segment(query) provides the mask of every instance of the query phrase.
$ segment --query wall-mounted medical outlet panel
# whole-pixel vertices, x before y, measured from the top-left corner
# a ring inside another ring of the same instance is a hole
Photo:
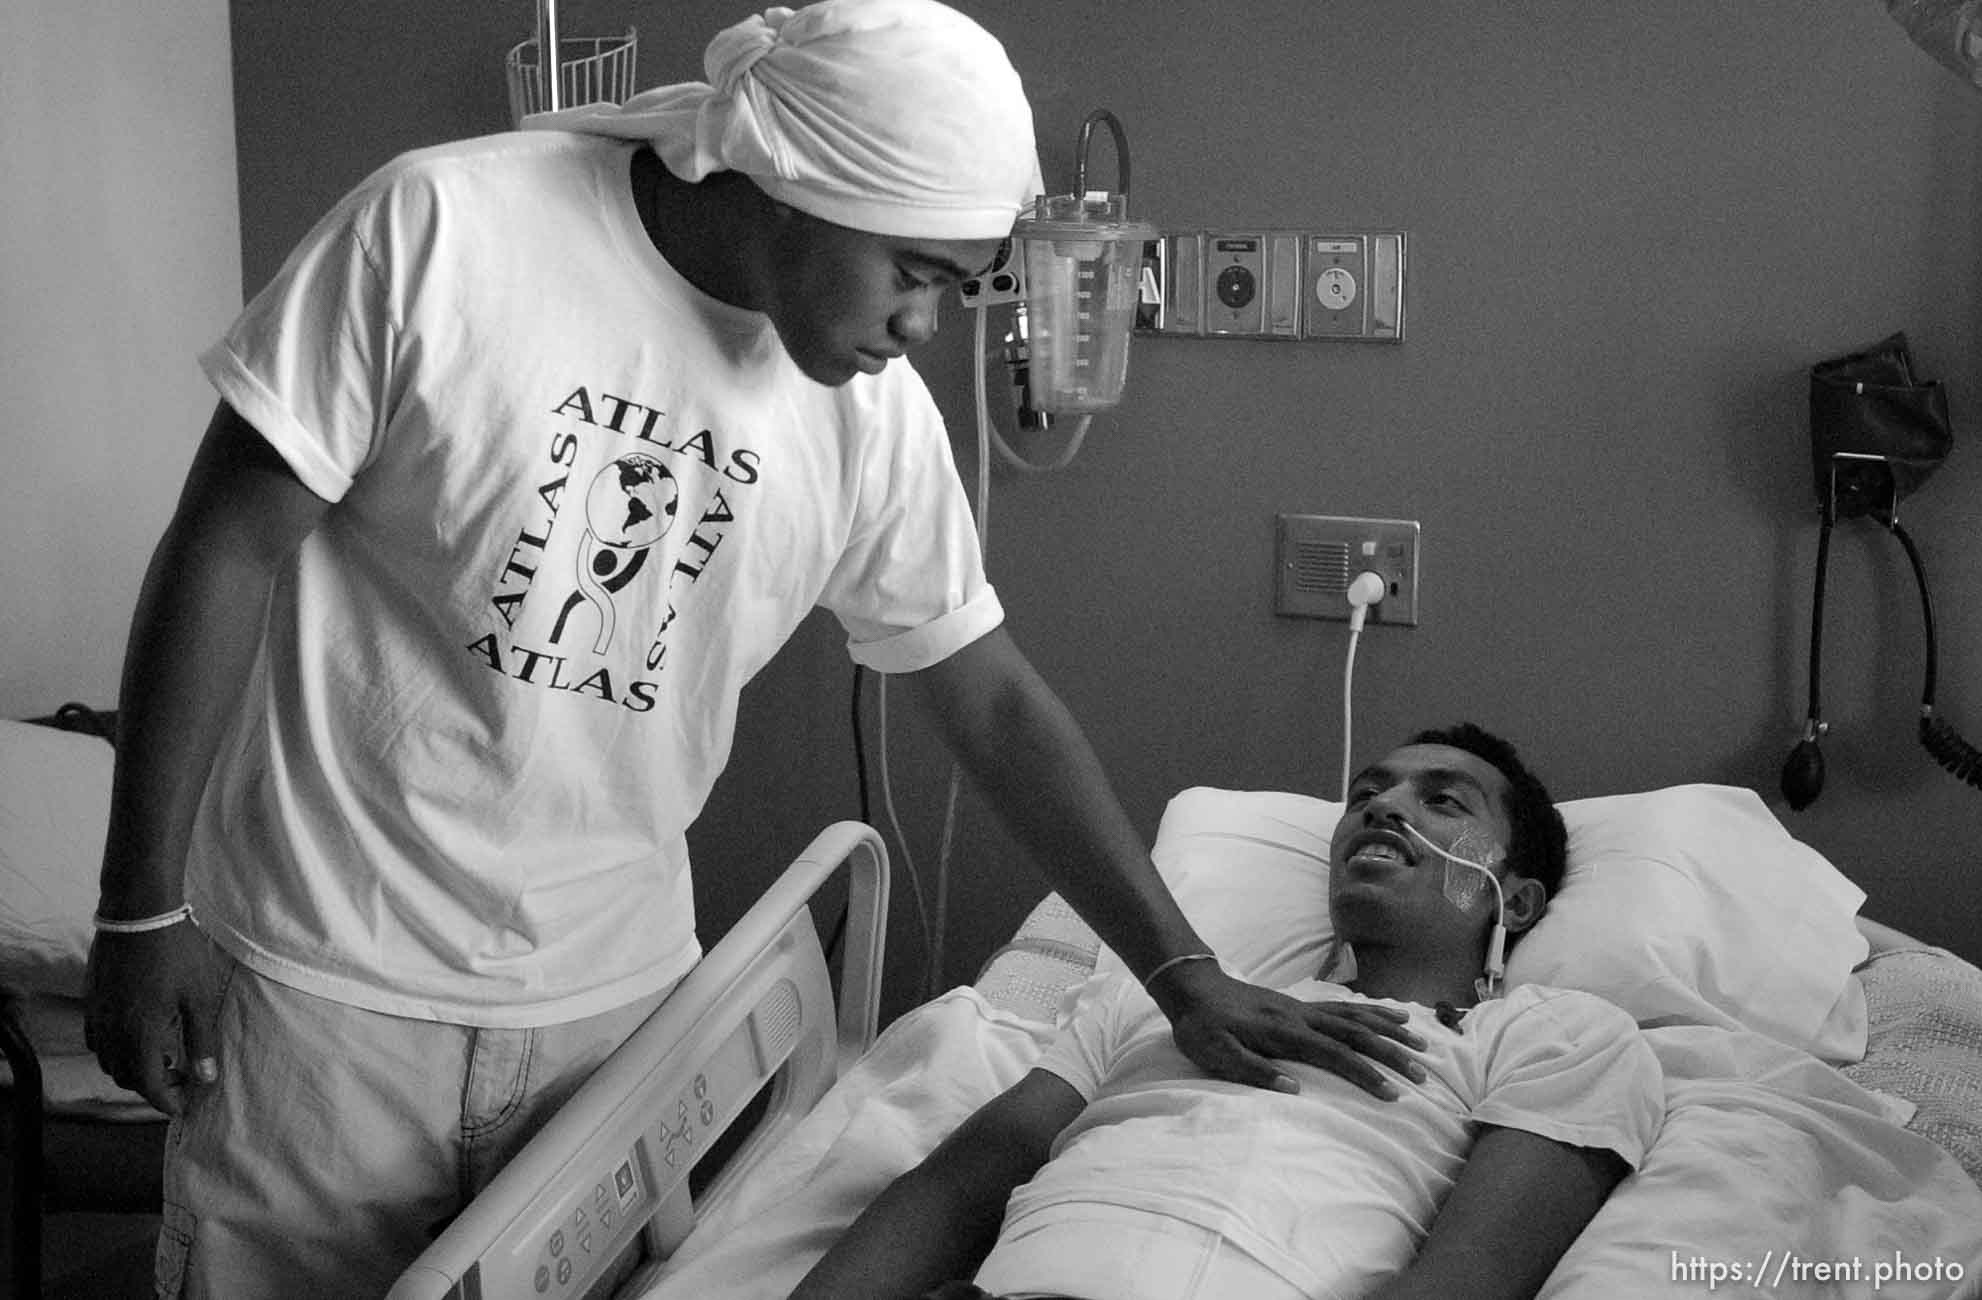
[[[1211,335],[1255,336],[1264,333],[1264,307],[1267,291],[1265,261],[1266,238],[1261,233],[1209,232],[1203,241],[1204,333]]]
[[[1165,269],[1164,280],[1165,302],[1160,331],[1167,334],[1200,335],[1204,332],[1204,235],[1193,233],[1167,234],[1159,240]]]
[[[959,294],[964,307],[991,306],[1021,301],[1024,292],[1023,259],[1016,240],[1008,237],[1001,244],[990,267],[980,276],[968,278],[959,283]]]
[[[1299,256],[1301,239],[1296,233],[1278,232],[1266,235],[1265,259],[1267,292],[1264,307],[1264,337],[1290,339],[1298,337],[1300,306]]]
[[[1138,328],[1146,332],[1203,337],[1398,342],[1403,340],[1408,234],[1402,231],[1264,231],[1206,231],[1165,234],[1162,241],[1164,307],[1155,324],[1139,317]]]
[[[1395,341],[1403,337],[1403,276],[1405,235],[1401,232],[1346,233],[1308,233],[1304,240],[1302,333],[1306,338],[1336,338]]]
[[[1276,614],[1349,621],[1348,587],[1364,570],[1376,572],[1384,583],[1384,597],[1368,610],[1366,625],[1418,626],[1420,524],[1413,521],[1280,513],[1276,522]]]
[[[1161,332],[1167,320],[1166,293],[1165,286],[1168,280],[1168,244],[1161,238],[1145,241],[1138,290],[1138,300],[1134,329],[1146,332]]]

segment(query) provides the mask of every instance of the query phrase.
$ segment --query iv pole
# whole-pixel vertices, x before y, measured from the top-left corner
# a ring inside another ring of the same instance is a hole
[[[510,48],[505,60],[511,112],[511,127],[520,128],[525,117],[596,103],[620,103],[633,94],[638,31],[629,26],[622,37],[566,37],[562,33],[556,0],[530,0],[535,16],[534,33]]]
[[[556,111],[562,108],[559,81],[561,57],[557,20],[557,0],[537,0],[537,39],[538,67],[544,88],[543,106],[546,111]]]

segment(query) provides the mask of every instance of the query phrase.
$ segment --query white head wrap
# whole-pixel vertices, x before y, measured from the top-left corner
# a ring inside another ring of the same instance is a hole
[[[596,105],[534,115],[524,121],[525,129],[556,129],[648,140],[673,174],[692,183],[722,169],[746,173],[771,197],[840,226],[896,236],[947,239],[1001,238],[1040,187],[1031,113],[1018,76],[998,41],[972,20],[934,0],[827,0],[799,9],[771,8],[718,34],[704,55],[708,80],[646,90],[623,105]]]

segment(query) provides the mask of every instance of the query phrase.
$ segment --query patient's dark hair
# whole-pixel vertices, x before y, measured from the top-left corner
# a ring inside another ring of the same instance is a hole
[[[1523,876],[1540,881],[1552,899],[1560,890],[1567,863],[1567,835],[1564,821],[1547,789],[1521,760],[1513,744],[1469,721],[1449,727],[1420,731],[1409,743],[1441,745],[1471,753],[1497,769],[1509,781],[1508,810],[1513,831],[1508,851],[1510,868]]]

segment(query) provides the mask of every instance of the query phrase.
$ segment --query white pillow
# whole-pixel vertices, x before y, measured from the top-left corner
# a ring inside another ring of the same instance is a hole
[[[1509,952],[1508,983],[1548,983],[1590,989],[1626,1008],[1642,1023],[1692,1023],[1744,1027],[1827,1058],[1857,1060],[1866,1047],[1863,992],[1851,973],[1870,948],[1854,921],[1866,895],[1814,850],[1790,836],[1751,789],[1692,784],[1641,794],[1571,801],[1560,806],[1569,831],[1569,873],[1543,921]],[[1830,1023],[1835,1008],[1845,1024]]]
[[[11,720],[0,720],[0,982],[16,990],[79,997],[82,993],[108,815],[113,754],[111,746],[99,738]]]
[[[1851,971],[1868,949],[1853,920],[1865,896],[1818,853],[1790,837],[1752,790],[1692,784],[1638,794],[1570,801],[1559,805],[1569,832],[1569,870],[1547,916],[1509,952],[1508,984],[1549,983],[1597,992],[1646,1023],[1688,1022],[1747,1028],[1831,1060],[1856,1060],[1865,1050],[1865,999]],[[1199,787],[1179,792],[1166,809],[1151,856],[1195,926],[1233,969],[1264,985],[1289,984],[1317,972],[1333,938],[1327,910],[1328,844],[1342,805],[1285,792],[1238,792]]]

